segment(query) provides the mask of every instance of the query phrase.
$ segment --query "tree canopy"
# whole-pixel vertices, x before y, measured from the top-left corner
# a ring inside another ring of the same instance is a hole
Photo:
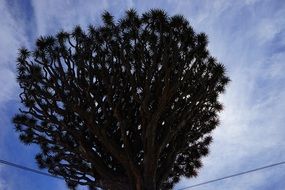
[[[181,176],[192,177],[197,175],[197,170],[202,166],[201,158],[207,155],[212,138],[210,133],[219,123],[218,112],[222,110],[222,106],[218,99],[219,95],[224,91],[229,79],[226,75],[224,66],[209,54],[207,47],[207,36],[203,33],[195,33],[187,20],[181,15],[169,16],[162,10],[151,10],[140,15],[131,9],[119,20],[115,21],[112,15],[106,11],[102,16],[103,22],[101,26],[89,26],[87,32],[77,25],[72,32],[62,31],[53,36],[40,37],[36,42],[34,50],[20,49],[17,61],[18,82],[22,90],[20,98],[23,105],[13,119],[20,140],[27,144],[38,144],[41,151],[35,157],[40,168],[46,168],[52,174],[64,177],[69,186],[86,185],[93,189],[125,189],[148,190],[171,189]]]

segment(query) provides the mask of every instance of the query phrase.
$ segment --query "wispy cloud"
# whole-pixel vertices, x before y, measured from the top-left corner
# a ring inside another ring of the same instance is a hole
[[[38,35],[45,35],[57,32],[61,29],[67,30],[71,30],[76,25],[81,25],[82,27],[86,27],[90,24],[98,24],[98,19],[104,10],[109,10],[109,2],[105,0],[101,1],[78,1],[70,0],[72,1],[67,0],[59,1],[55,0],[47,1],[42,1],[34,0],[32,4],[35,12],[36,25],[38,33]]]
[[[228,9],[212,8],[208,11],[207,7],[211,7],[211,2],[205,7],[199,7],[203,12],[197,11],[198,18],[204,18],[196,20],[191,16],[195,26],[209,34],[210,43],[209,47],[211,52],[223,63],[227,66],[232,81],[228,88],[226,93],[221,99],[225,106],[225,109],[221,116],[222,125],[213,133],[214,138],[214,142],[211,148],[211,154],[204,161],[205,167],[201,170],[201,174],[197,179],[184,181],[178,186],[185,186],[209,179],[218,177],[279,161],[285,160],[285,156],[279,153],[284,151],[284,137],[285,131],[283,126],[285,107],[285,88],[281,85],[284,81],[284,75],[281,73],[284,68],[284,44],[280,43],[284,38],[277,43],[275,39],[284,29],[284,6],[277,5],[278,1],[254,1],[243,4],[240,2],[236,2],[233,7],[229,2],[224,5]],[[206,186],[200,189],[236,189],[259,189],[268,182],[267,178],[274,176],[277,178],[282,177],[273,172],[269,173],[266,172],[253,175]],[[273,47],[282,51],[277,53],[271,50]],[[188,6],[184,4],[178,11]]]
[[[17,52],[17,49],[27,43],[26,35],[23,29],[24,28],[23,24],[21,20],[13,16],[13,11],[7,5],[5,1],[0,1],[0,8],[1,16],[0,23],[1,27],[0,34],[0,83],[1,90],[0,93],[0,106],[2,106],[4,102],[6,102],[16,97],[13,94],[16,88],[15,75],[14,68],[15,70],[15,64]]]
[[[6,182],[0,178],[0,189],[3,190],[7,189]],[[0,170],[1,172],[1,167]]]

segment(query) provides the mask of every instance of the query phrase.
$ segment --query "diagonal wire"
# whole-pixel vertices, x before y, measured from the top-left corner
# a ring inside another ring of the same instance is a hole
[[[21,169],[35,173],[46,176],[55,178],[59,179],[64,180],[64,178],[57,176],[52,175],[44,172],[42,172],[38,170],[30,168],[17,164],[3,160],[0,159],[0,164],[4,164],[10,166]]]
[[[211,180],[200,183],[182,188],[176,190],[184,190],[200,186],[211,183],[234,177],[238,176],[243,175],[261,170],[262,170],[280,165],[281,165],[285,164],[285,160],[281,162],[276,163],[269,165],[268,165],[250,170],[234,174]],[[56,176],[30,168],[17,164],[7,161],[0,159],[0,164],[2,164],[25,170],[28,171],[38,174],[46,176],[51,177],[58,179],[64,180],[64,178],[57,176]]]
[[[246,174],[254,172],[265,169],[280,165],[285,164],[285,161],[283,161],[281,162],[276,163],[269,165],[268,165],[261,167],[246,171],[238,173],[223,177],[207,181],[193,185],[178,189],[176,190],[184,190],[200,186],[211,183],[219,181],[230,178]]]

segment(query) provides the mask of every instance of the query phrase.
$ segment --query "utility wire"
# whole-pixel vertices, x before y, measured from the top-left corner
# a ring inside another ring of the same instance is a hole
[[[0,164],[4,164],[10,166],[21,169],[35,173],[42,175],[59,179],[64,180],[64,178],[56,176],[43,172],[41,172],[41,171],[30,168],[17,164],[3,160],[0,159]]]
[[[265,169],[280,165],[285,164],[285,161],[281,161],[283,162],[276,163],[269,165],[268,165],[254,169],[238,173],[223,177],[207,181],[193,185],[178,189],[179,190],[184,190],[200,186],[211,183],[219,181],[230,178],[246,174],[254,172]]]
[[[273,167],[285,164],[285,160],[281,162],[276,163],[269,165],[268,165],[250,170],[238,173],[223,177],[207,181],[193,185],[178,189],[179,190],[184,190],[200,186],[211,183],[234,177],[246,174]],[[64,178],[56,176],[43,172],[30,168],[17,164],[3,160],[0,159],[0,164],[2,164],[25,170],[28,171],[38,174],[42,175],[59,179],[64,180]]]

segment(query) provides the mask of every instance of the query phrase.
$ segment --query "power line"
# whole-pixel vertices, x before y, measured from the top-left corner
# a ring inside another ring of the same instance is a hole
[[[269,165],[268,165],[250,170],[238,173],[223,177],[207,181],[193,185],[178,189],[179,190],[184,190],[200,186],[211,183],[234,177],[246,174],[273,167],[285,164],[285,160],[281,162],[276,163]],[[17,164],[3,160],[0,159],[0,164],[2,164],[25,170],[28,171],[38,174],[46,176],[51,177],[58,179],[64,180],[64,178],[56,176],[34,169],[30,168]]]
[[[64,180],[64,178],[56,176],[43,172],[40,171],[35,169],[30,168],[17,164],[3,160],[0,159],[0,164],[4,164],[10,166],[21,169],[32,172],[38,174],[46,176],[55,178],[59,179]]]
[[[285,164],[285,161],[281,161],[283,162],[276,163],[269,165],[265,166],[250,170],[238,173],[223,177],[207,181],[193,185],[178,189],[179,190],[184,190],[200,186],[211,183],[219,181],[230,178],[246,174],[254,172],[265,169],[276,166],[280,165]]]

